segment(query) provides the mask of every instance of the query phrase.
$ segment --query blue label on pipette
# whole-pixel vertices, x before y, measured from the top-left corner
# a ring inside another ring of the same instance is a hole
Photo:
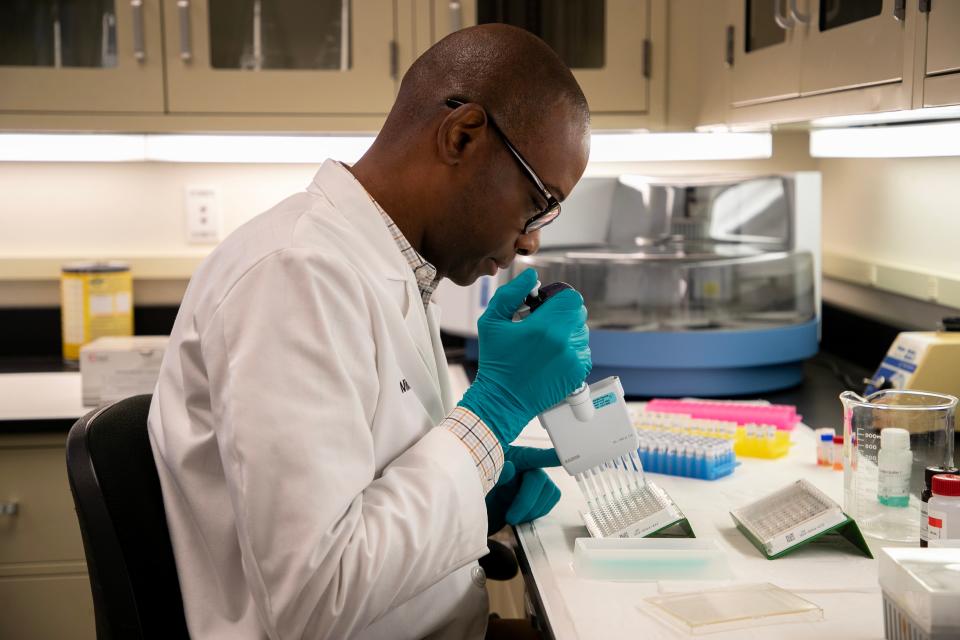
[[[593,402],[595,409],[599,409],[605,406],[615,403],[617,398],[616,393],[609,393],[594,399]]]

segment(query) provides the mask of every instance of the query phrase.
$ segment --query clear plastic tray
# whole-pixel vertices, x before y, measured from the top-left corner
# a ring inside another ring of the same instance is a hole
[[[799,622],[810,622],[822,620],[823,613],[820,607],[770,583],[759,583],[694,592],[665,595],[646,598],[649,608],[643,608],[673,627],[695,635],[766,625]]]
[[[578,577],[590,579],[620,581],[693,580],[720,580],[733,577],[725,556],[714,540],[678,538],[580,538],[575,541],[573,567]]]

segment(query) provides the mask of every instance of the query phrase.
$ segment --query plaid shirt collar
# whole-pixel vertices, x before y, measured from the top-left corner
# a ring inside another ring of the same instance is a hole
[[[366,193],[380,214],[387,228],[402,254],[413,271],[418,285],[424,307],[426,309],[440,279],[437,275],[437,270],[432,264],[428,262],[413,248],[395,223],[374,198]],[[349,175],[355,179],[347,164],[340,163],[347,171]],[[358,185],[363,188],[358,181]]]
[[[395,223],[376,201],[371,198],[378,210],[392,237],[414,273],[425,310],[440,280],[437,275],[437,269],[422,257],[410,244]]]

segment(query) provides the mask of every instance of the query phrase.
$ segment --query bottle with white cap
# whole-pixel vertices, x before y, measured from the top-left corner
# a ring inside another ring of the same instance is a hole
[[[913,457],[910,447],[910,434],[905,428],[882,428],[880,436],[880,450],[878,454],[878,501],[885,506],[903,508],[909,506],[910,488],[910,480],[913,462]]]

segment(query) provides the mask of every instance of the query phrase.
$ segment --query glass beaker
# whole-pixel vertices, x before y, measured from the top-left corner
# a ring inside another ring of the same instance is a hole
[[[924,487],[924,469],[929,466],[953,466],[954,422],[958,399],[954,396],[922,391],[882,390],[863,398],[850,390],[839,395],[844,411],[844,436],[843,453],[844,475],[844,511],[856,521],[864,534],[885,540],[905,542],[918,542],[920,530],[920,495]],[[880,471],[878,458],[881,447],[881,431],[889,426],[909,431],[910,449],[913,459],[909,481],[909,500],[897,505],[882,503],[878,495],[880,488]]]

